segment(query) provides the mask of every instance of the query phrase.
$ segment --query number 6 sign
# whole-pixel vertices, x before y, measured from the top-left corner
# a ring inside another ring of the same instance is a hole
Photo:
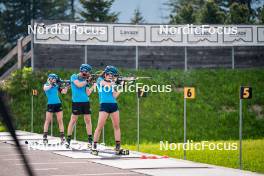
[[[184,87],[184,98],[189,99],[194,99],[195,97],[195,88],[193,87]]]

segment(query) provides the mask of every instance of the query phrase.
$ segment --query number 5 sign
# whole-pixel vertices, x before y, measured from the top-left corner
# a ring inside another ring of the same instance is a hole
[[[242,159],[242,131],[243,123],[242,125],[243,121],[243,113],[242,106],[243,108],[242,101],[244,99],[251,99],[252,97],[252,87],[245,86],[241,86],[240,89],[240,98],[239,103],[240,101],[239,116],[239,144],[240,142],[239,147],[239,161],[240,169],[242,169],[242,164],[243,166]]]
[[[194,99],[195,97],[195,88],[193,87],[184,87],[184,98],[189,99]]]
[[[252,87],[247,87],[241,86],[240,89],[240,99],[251,99],[252,97]]]

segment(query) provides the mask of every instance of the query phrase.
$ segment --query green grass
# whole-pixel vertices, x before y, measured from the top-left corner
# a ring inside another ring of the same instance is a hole
[[[6,130],[2,123],[0,121],[0,132],[2,132],[6,131]]]
[[[176,142],[183,141],[183,96],[182,87],[187,86],[192,86],[196,87],[196,99],[187,101],[187,128],[188,132],[187,137],[195,141],[208,140],[234,140],[238,139],[239,100],[238,98],[240,85],[249,85],[253,87],[253,99],[244,101],[243,110],[244,115],[243,120],[243,130],[245,139],[253,139],[262,138],[264,133],[264,70],[260,69],[230,70],[231,69],[207,70],[202,69],[185,72],[181,70],[162,71],[154,70],[142,70],[137,72],[128,70],[121,70],[125,75],[132,74],[140,76],[153,76],[152,80],[142,80],[144,84],[172,85],[173,91],[169,93],[149,93],[148,97],[140,99],[140,118],[141,138],[142,142],[151,142],[155,143],[161,140],[166,140]],[[33,72],[28,67],[11,75],[11,78],[2,88],[8,92],[10,106],[15,118],[15,124],[18,129],[25,130],[30,130],[31,104],[31,92],[33,88],[39,90],[39,95],[34,98],[34,131],[42,133],[43,123],[45,118],[46,104],[46,98],[42,89],[43,84],[46,82],[47,76],[51,71]],[[123,93],[118,99],[121,119],[122,139],[122,143],[135,144],[137,131],[136,106],[136,93]],[[61,96],[64,112],[64,120],[65,126],[68,124],[71,112],[71,91],[65,96]],[[95,128],[97,123],[99,105],[97,92],[91,95],[91,101],[93,128]],[[77,138],[83,140],[87,139],[83,117],[78,121]],[[106,144],[113,144],[113,136],[112,123],[108,121],[105,128],[106,132]],[[64,79],[69,79],[72,73],[77,71],[62,71],[55,71]],[[57,128],[53,131],[58,134]]]
[[[242,85],[248,85],[253,87],[253,99],[243,101],[243,139],[249,139],[244,142],[244,168],[248,170],[263,172],[263,140],[264,132],[264,69],[243,69],[239,70],[223,69],[198,69],[185,72],[181,70],[160,71],[158,70],[141,70],[137,72],[132,70],[122,70],[123,75],[151,76],[153,79],[139,81],[145,84],[172,85],[173,92],[167,93],[149,93],[147,98],[140,99],[140,131],[141,147],[142,151],[159,154],[157,146],[160,141],[165,141],[177,143],[183,141],[183,92],[182,88],[185,86],[194,86],[196,89],[196,99],[187,101],[187,139],[195,141],[206,141],[204,140],[216,141],[237,140],[239,136],[238,134],[239,112],[239,87]],[[34,132],[42,133],[45,118],[46,104],[46,98],[44,93],[42,87],[46,80],[49,73],[54,72],[64,79],[69,79],[72,74],[78,72],[77,70],[67,71],[62,70],[56,71],[50,71],[32,72],[30,68],[28,68],[14,72],[11,77],[1,88],[5,90],[8,94],[9,105],[14,115],[14,123],[17,129],[30,131],[31,105],[31,93],[33,88],[39,90],[39,95],[34,98]],[[122,134],[122,143],[130,146],[135,145],[137,138],[137,114],[136,93],[123,93],[118,99],[118,103],[120,110],[120,123]],[[238,151],[229,152],[192,151],[188,153],[187,158],[191,160],[237,168],[238,166]],[[67,127],[71,113],[71,90],[67,95],[61,96],[63,108],[65,130]],[[99,105],[97,92],[90,96],[91,103],[93,132],[97,123]],[[81,116],[77,125],[77,140],[86,140],[87,138],[84,121]],[[105,137],[107,145],[114,145],[113,131],[110,119],[105,126]],[[175,157],[182,158],[182,152],[165,152],[160,155],[168,155]],[[54,128],[55,135],[59,134],[58,128]],[[54,126],[57,127],[56,120]],[[250,145],[256,142],[256,145]]]
[[[222,166],[235,168],[239,168],[239,150],[221,150],[223,151],[215,150],[209,150],[208,147],[203,150],[191,150],[187,151],[187,160],[189,160],[204,163],[212,164]],[[255,140],[244,140],[242,145],[243,151],[242,155],[243,157],[243,169],[256,172],[264,173],[264,152],[263,148],[264,144],[264,139],[257,139]],[[165,156],[173,157],[174,158],[183,159],[183,152],[182,148],[179,150],[164,150],[160,150],[160,143],[145,143],[140,145],[140,151],[143,152]],[[231,143],[236,143],[239,148],[238,141],[209,141],[216,144],[225,142],[226,144]],[[132,150],[137,150],[137,146],[133,145],[126,145],[123,147]]]

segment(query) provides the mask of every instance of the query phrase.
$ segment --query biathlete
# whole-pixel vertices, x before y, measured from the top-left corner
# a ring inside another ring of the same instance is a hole
[[[97,143],[100,137],[101,132],[105,124],[108,117],[111,116],[113,126],[114,130],[115,142],[116,143],[115,150],[118,153],[121,149],[121,133],[119,123],[119,112],[117,103],[116,98],[119,96],[120,92],[115,91],[113,87],[116,81],[114,76],[118,75],[118,69],[113,66],[107,66],[102,74],[97,80],[97,82],[96,82],[99,95],[100,108],[98,122],[97,127],[94,133],[94,140],[93,151],[97,151]]]
[[[48,77],[47,82],[44,84],[43,89],[44,90],[48,100],[47,105],[46,117],[45,121],[44,126],[43,143],[48,143],[48,139],[47,139],[49,124],[51,123],[53,116],[54,113],[56,113],[58,123],[59,127],[60,133],[61,142],[64,143],[65,141],[64,132],[63,117],[63,113],[62,108],[61,101],[58,94],[59,94],[60,91],[62,94],[66,94],[68,89],[67,87],[63,88],[58,85],[57,82],[59,78],[56,74],[49,74]]]
[[[92,93],[96,85],[94,84],[90,89],[89,86],[89,78],[91,74],[92,68],[90,65],[86,64],[82,64],[80,67],[80,72],[77,74],[73,74],[71,77],[72,99],[72,112],[71,119],[68,125],[67,140],[68,146],[70,145],[73,128],[77,121],[78,117],[78,115],[84,115],[84,120],[86,125],[86,129],[88,137],[88,147],[91,148],[92,146],[93,139],[92,138],[92,132],[91,113],[89,99],[90,94]]]

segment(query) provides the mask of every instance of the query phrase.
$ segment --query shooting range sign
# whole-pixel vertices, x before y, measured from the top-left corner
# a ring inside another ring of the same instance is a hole
[[[240,99],[251,99],[252,97],[252,87],[245,86],[241,86],[240,89]]]
[[[147,92],[142,88],[139,88],[138,91],[138,97],[146,97],[147,96]]]
[[[139,26],[114,26],[113,31],[114,37],[113,35],[114,42],[129,42],[127,43],[133,42],[145,42],[146,40],[146,34],[145,27],[143,26],[137,27]]]
[[[227,42],[236,43],[253,43],[253,27],[251,26],[247,26],[249,27],[237,27],[238,31],[237,30],[237,34],[229,34],[223,35],[223,42],[229,43]]]
[[[184,98],[187,99],[195,99],[195,88],[193,87],[184,87]]]
[[[210,28],[205,28],[204,34],[202,30],[198,28],[194,28],[196,32],[192,33],[194,34],[189,34],[187,35],[187,39],[188,43],[217,43],[218,41],[218,35],[217,33],[213,34],[212,34],[209,32]],[[216,28],[213,29],[216,30]]]
[[[151,42],[156,43],[171,43],[169,42],[175,43],[182,42],[183,40],[183,36],[181,28],[175,27],[170,29],[175,29],[167,32],[160,30],[160,26],[151,26],[150,29],[151,30],[150,34],[150,38]]]
[[[91,25],[83,24],[85,25],[78,24],[76,28],[80,30],[83,30],[83,32],[75,30],[75,41],[82,41],[87,43],[100,42],[108,42],[108,26],[106,25]]]
[[[38,91],[35,89],[32,90],[32,95],[35,96],[39,95],[38,94]]]
[[[264,27],[257,27],[257,41],[260,42],[264,42]]]
[[[60,28],[64,31],[64,33],[58,32],[61,30],[57,28],[58,24],[55,24],[47,25],[43,23],[41,23],[36,25],[36,30],[38,31],[35,36],[35,38],[36,40],[44,42],[45,41],[53,40],[53,42],[58,42],[62,41],[65,42],[70,41],[70,24],[59,24]]]

